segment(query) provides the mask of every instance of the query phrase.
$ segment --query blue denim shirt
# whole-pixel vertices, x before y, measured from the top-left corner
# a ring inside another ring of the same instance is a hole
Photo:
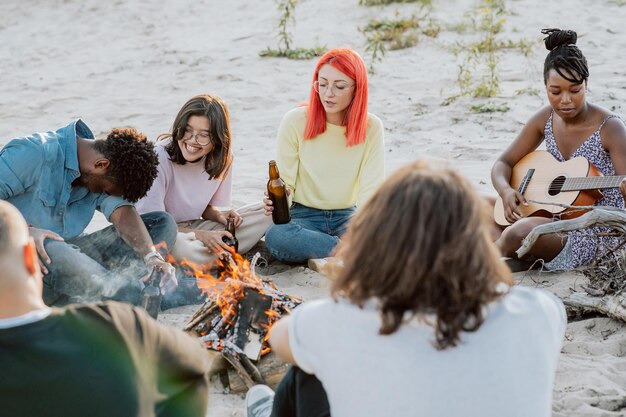
[[[30,225],[39,228],[51,230],[66,239],[80,235],[90,222],[96,209],[102,212],[108,220],[115,209],[123,205],[132,205],[121,197],[91,192],[84,186],[72,186],[72,182],[80,176],[76,136],[87,139],[95,139],[92,133],[82,120],[77,120],[54,132],[36,133],[31,136],[13,139],[0,150],[0,199],[5,200],[17,207]]]

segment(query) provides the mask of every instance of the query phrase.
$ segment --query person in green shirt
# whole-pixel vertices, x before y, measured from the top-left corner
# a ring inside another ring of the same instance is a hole
[[[33,238],[29,236],[27,225],[19,211],[8,202],[0,201],[0,370],[0,414],[6,416],[39,417],[68,417],[153,416],[200,417],[206,415],[208,398],[208,372],[210,365],[206,351],[198,340],[177,329],[158,324],[142,309],[118,302],[111,302],[89,305],[73,305],[63,308],[48,308],[42,300],[42,275]]]

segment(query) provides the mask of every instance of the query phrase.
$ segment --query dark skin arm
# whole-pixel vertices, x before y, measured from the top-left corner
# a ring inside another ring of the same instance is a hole
[[[524,156],[537,149],[543,140],[544,132],[544,128],[551,111],[551,106],[546,106],[531,117],[517,137],[505,151],[501,154],[492,167],[491,174],[492,184],[502,199],[505,212],[505,218],[512,223],[522,217],[518,207],[521,204],[527,204],[525,198],[516,190],[509,185],[512,169]]]
[[[45,229],[41,229],[33,227],[29,227],[29,234],[33,239],[39,258],[38,258],[41,270],[43,274],[48,274],[48,270],[46,265],[51,263],[51,260],[47,253],[45,249],[44,243],[46,239],[51,239],[59,241],[65,241],[62,237],[55,233],[49,230]]]
[[[612,118],[606,122],[601,131],[601,139],[603,147],[609,152],[613,164],[615,168],[615,175],[626,175],[626,127],[622,121],[616,118]],[[620,190],[623,196],[626,200],[626,180],[622,180],[620,184]]]
[[[148,231],[145,226],[141,218],[133,206],[125,205],[117,208],[112,214],[110,218],[111,223],[115,226],[123,240],[142,258],[148,253],[156,250]],[[174,273],[174,267],[170,264],[158,258],[154,257],[148,261],[147,266],[149,273],[155,267],[165,272],[163,278],[162,287],[167,288],[173,286],[174,289],[177,285]]]

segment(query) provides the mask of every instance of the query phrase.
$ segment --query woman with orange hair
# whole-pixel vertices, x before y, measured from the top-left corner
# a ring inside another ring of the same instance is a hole
[[[384,179],[384,146],[382,121],[367,111],[368,91],[367,70],[361,57],[351,49],[332,49],[320,58],[314,72],[308,105],[291,110],[284,117],[278,131],[277,160],[281,175],[287,186],[291,201],[291,222],[280,225],[272,225],[266,234],[266,244],[271,254],[283,262],[303,262],[311,259],[327,257],[334,249],[356,207],[364,202]],[[273,208],[270,200],[265,196],[265,214],[270,215]]]

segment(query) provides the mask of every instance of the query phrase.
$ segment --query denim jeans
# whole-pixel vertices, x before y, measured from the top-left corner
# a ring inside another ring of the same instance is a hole
[[[43,298],[46,305],[61,305],[74,302],[91,302],[109,299],[139,304],[142,285],[139,280],[147,274],[144,261],[119,235],[114,225],[92,233],[82,235],[62,242],[49,239],[43,243],[52,263],[46,265],[48,272],[43,278]],[[165,242],[167,248],[173,248],[177,232],[177,225],[171,216],[164,212],[153,212],[140,215],[154,243]]]
[[[265,237],[266,245],[271,255],[284,262],[303,262],[312,258],[321,258],[329,256],[346,230],[347,224],[355,209],[354,207],[345,209],[333,210],[321,210],[294,203],[291,208],[291,221],[286,224],[270,226]]]

